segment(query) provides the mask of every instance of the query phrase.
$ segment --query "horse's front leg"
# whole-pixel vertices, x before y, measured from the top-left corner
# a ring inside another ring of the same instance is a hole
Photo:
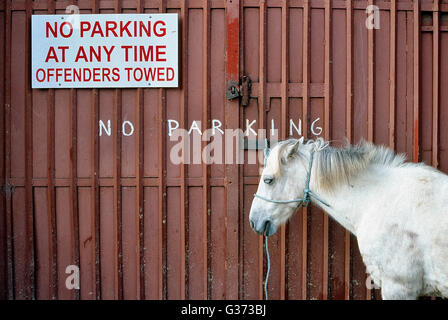
[[[358,239],[359,247],[368,271],[381,285],[383,299],[400,300],[413,300],[418,298],[422,293],[424,286],[423,280],[424,270],[424,264],[422,251],[416,241],[417,235],[400,227],[397,223],[389,224],[379,224],[375,225],[376,221],[368,220],[369,224],[365,223],[359,231]]]

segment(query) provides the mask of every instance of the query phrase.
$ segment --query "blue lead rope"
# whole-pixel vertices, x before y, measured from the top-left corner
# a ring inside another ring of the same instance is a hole
[[[270,258],[268,246],[268,238],[269,237],[265,236],[265,244],[267,260],[267,268],[265,284],[264,283],[265,300],[268,300],[268,282],[270,270]]]

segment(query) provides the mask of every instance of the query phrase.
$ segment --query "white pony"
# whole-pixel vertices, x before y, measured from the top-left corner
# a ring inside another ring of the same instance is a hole
[[[323,139],[305,141],[301,138],[288,140],[278,143],[269,154],[249,215],[251,227],[258,233],[270,236],[291,217],[301,203],[309,199],[357,237],[359,248],[368,272],[376,285],[381,286],[383,299],[415,299],[423,295],[431,295],[448,297],[448,176],[433,168],[424,164],[406,163],[403,155],[395,155],[392,150],[365,142],[355,146],[348,145],[343,148],[335,148],[328,145]]]

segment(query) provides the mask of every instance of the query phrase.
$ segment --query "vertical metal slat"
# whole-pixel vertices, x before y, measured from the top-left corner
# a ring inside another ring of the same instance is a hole
[[[136,264],[136,270],[137,280],[136,293],[137,299],[144,299],[145,295],[144,266],[144,207],[143,203],[144,199],[143,176],[144,152],[144,97],[142,88],[136,88],[136,101],[135,108],[137,129],[136,138],[135,158],[136,180],[136,210],[135,214],[136,226],[136,255],[137,259]],[[137,0],[136,6],[137,8],[137,13],[143,13],[143,0]]]
[[[114,92],[113,119],[113,124],[114,128],[113,133],[113,209],[113,222],[114,274],[114,299],[123,299],[123,272],[122,233],[122,199],[121,176],[121,138],[122,134],[121,130],[122,114],[122,90],[117,88]],[[121,13],[121,1],[115,0],[114,5],[114,13]]]
[[[324,139],[328,141],[330,140],[330,116],[331,94],[331,9],[331,4],[330,0],[325,0],[325,27],[324,25],[325,33],[325,74],[324,109]],[[323,256],[322,279],[322,298],[327,301],[328,298],[328,288],[329,248],[329,222],[328,215],[324,213],[323,216]]]
[[[439,138],[439,71],[440,58],[439,41],[440,37],[439,26],[439,0],[434,0],[433,17],[433,71],[432,69],[433,77],[433,95],[432,126],[432,166],[438,168],[439,160],[438,146]]]
[[[77,89],[70,89],[70,101],[69,105],[70,111],[69,115],[70,131],[70,166],[69,171],[70,187],[70,214],[73,231],[74,255],[74,264],[80,268],[80,256],[79,233],[79,220],[78,199],[77,176]],[[75,294],[76,300],[81,298],[80,290],[76,290]],[[73,5],[77,5],[77,0],[72,0],[69,2]]]
[[[203,104],[202,121],[202,132],[205,132],[206,129],[210,127],[210,55],[211,51],[210,44],[210,12],[209,3],[207,0],[203,0],[203,64],[202,85],[204,90],[202,100]],[[208,278],[211,270],[209,270],[209,254],[208,256],[210,240],[209,224],[210,200],[210,187],[209,183],[210,175],[210,167],[204,161],[202,164],[202,179],[203,197],[202,208],[203,206],[202,235],[204,240],[202,249],[203,255],[203,270],[204,274],[203,283],[203,299],[206,299],[210,297]],[[207,145],[206,141],[202,141],[202,150]]]
[[[303,104],[302,102],[303,135],[306,139],[308,137],[309,123],[309,112],[310,96],[309,92],[310,76],[310,41],[309,36],[310,30],[310,4],[309,0],[304,0],[303,5],[304,5],[303,12],[303,68],[302,66],[303,74]],[[302,285],[302,299],[306,300],[308,291],[307,268],[307,255],[308,221],[308,208],[302,208]]]
[[[0,189],[2,192],[0,195],[0,211],[2,214],[0,218],[1,230],[0,228],[1,248],[2,252],[0,252],[1,265],[5,267],[0,272],[0,299],[6,299],[8,296],[8,258],[7,254],[8,250],[7,229],[8,229],[7,220],[6,198],[8,197],[6,190],[7,183],[6,164],[6,140],[6,111],[9,107],[6,102],[6,98],[8,87],[5,82],[6,78],[6,70],[7,66],[5,56],[6,58],[6,39],[10,36],[6,31],[6,3],[5,0],[2,4],[1,9],[4,14],[4,18],[2,26],[4,29],[3,46],[1,50],[3,61],[2,67],[4,68],[1,75],[3,82],[2,81],[3,86],[0,90],[3,94],[3,99],[4,107],[3,112],[0,113],[0,154],[2,155],[0,161]]]
[[[239,200],[239,169],[237,164],[225,164],[225,189],[226,217],[227,221],[226,232],[226,277],[225,282],[226,299],[237,299],[239,291],[239,273],[238,260],[239,254],[238,249],[239,237],[239,209],[240,205]],[[240,0],[226,0],[226,46],[226,83],[232,79],[238,79],[240,75],[239,61],[240,43]],[[239,127],[239,105],[238,101],[227,101],[225,104],[225,126],[229,129],[235,129]]]
[[[286,139],[286,131],[288,112],[288,86],[289,78],[288,71],[289,69],[288,52],[289,19],[288,14],[289,14],[288,5],[285,0],[282,4],[282,16],[281,20],[282,25],[281,48],[281,90],[281,126],[280,139]],[[282,226],[280,230],[280,299],[284,301],[286,294],[286,226]]]
[[[420,100],[420,73],[419,69],[420,55],[420,1],[414,1],[413,6],[413,23],[414,21],[413,32],[413,98],[413,162],[419,162],[420,136],[419,138],[420,132],[419,106]]]
[[[180,268],[181,276],[180,274],[181,283],[179,284],[180,288],[180,299],[186,299],[186,255],[186,217],[188,213],[187,203],[188,195],[188,190],[186,178],[188,169],[186,164],[182,163],[180,167],[181,187],[180,202],[181,206],[180,211],[180,239],[181,237],[180,250],[181,254],[180,261]],[[183,129],[187,127],[188,90],[188,57],[185,53],[182,57],[182,87],[181,92],[180,115],[180,125]],[[183,52],[188,52],[188,44],[189,12],[188,3],[183,2],[181,10],[183,11],[184,22],[182,26],[182,48]]]
[[[167,299],[167,276],[166,272],[167,262],[167,248],[166,244],[167,234],[167,226],[166,222],[167,216],[167,195],[166,178],[167,174],[166,167],[166,150],[165,146],[166,142],[166,93],[165,89],[161,88],[158,91],[158,138],[158,180],[158,231],[159,229],[158,240],[159,278],[158,287],[159,299]],[[164,13],[166,10],[166,2],[163,0],[159,0],[158,4],[159,12]],[[185,24],[185,11],[183,7],[181,10],[181,18]]]
[[[375,59],[375,33],[374,28],[369,28],[367,32],[368,32],[368,68],[367,85],[368,89],[367,94],[367,140],[373,142],[374,142],[374,115],[375,93],[375,65],[374,67]],[[370,287],[366,286],[366,299],[371,300],[372,294]],[[369,6],[374,4],[374,0],[369,0],[368,3]]]
[[[55,102],[55,93],[54,89],[49,89],[47,97],[47,177],[48,181],[47,186],[47,199],[48,221],[49,225],[48,229],[50,233],[49,238],[50,261],[49,264],[52,268],[52,273],[50,278],[53,283],[49,284],[52,295],[52,299],[57,299],[58,295],[58,278],[57,255],[57,239],[56,216],[55,185],[54,187],[55,173],[55,147],[54,143],[55,137],[55,118],[54,114]],[[47,5],[49,14],[55,14],[55,2],[48,0]]]
[[[396,106],[396,18],[397,14],[396,7],[396,2],[392,0],[390,10],[390,58],[389,62],[390,66],[389,73],[390,88],[389,99],[389,147],[394,150],[395,148],[395,128]]]
[[[92,210],[91,208],[92,216],[92,230],[94,230],[93,245],[94,243],[93,260],[95,263],[95,270],[93,279],[95,279],[95,295],[97,299],[101,299],[101,272],[100,249],[100,229],[99,182],[99,140],[98,124],[99,110],[99,94],[98,89],[91,89],[91,104],[93,112],[91,119],[91,188]],[[99,0],[91,0],[91,8],[93,14],[99,14]]]
[[[259,5],[259,33],[260,37],[259,48],[259,86],[258,109],[258,115],[260,126],[259,128],[266,129],[266,110],[269,110],[269,105],[270,101],[267,101],[266,96],[266,52],[267,48],[266,44],[267,4],[265,0],[260,0]],[[260,280],[258,283],[258,289],[259,299],[263,299],[264,294],[263,292],[264,262],[263,264],[264,256],[263,244],[264,236],[258,236],[258,259],[259,257],[258,266],[258,277]]]
[[[11,33],[12,27],[12,17],[11,2],[6,0],[5,11],[5,90],[5,181],[5,187],[9,187],[8,191],[12,191],[10,186],[11,170],[11,46],[12,37]],[[14,269],[13,265],[14,257],[13,230],[12,207],[12,192],[6,192],[6,231],[7,259],[7,296],[9,300],[14,299]]]
[[[351,143],[353,139],[353,92],[353,49],[353,14],[352,1],[348,0],[346,2],[346,52],[347,56],[346,61],[346,135],[349,142]],[[350,298],[351,267],[351,233],[346,229],[345,234],[344,275],[344,298],[349,301]]]
[[[368,34],[368,62],[367,91],[367,140],[373,142],[374,138],[374,110],[375,80],[374,68],[375,52],[375,39],[374,28],[369,28],[367,32]],[[368,0],[368,6],[373,5],[374,1],[372,0]]]

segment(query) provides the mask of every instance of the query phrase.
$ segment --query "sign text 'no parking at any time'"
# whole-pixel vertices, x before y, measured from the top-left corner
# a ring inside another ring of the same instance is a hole
[[[178,14],[99,14],[87,15],[32,15],[32,88],[92,88],[149,87],[178,87]]]

